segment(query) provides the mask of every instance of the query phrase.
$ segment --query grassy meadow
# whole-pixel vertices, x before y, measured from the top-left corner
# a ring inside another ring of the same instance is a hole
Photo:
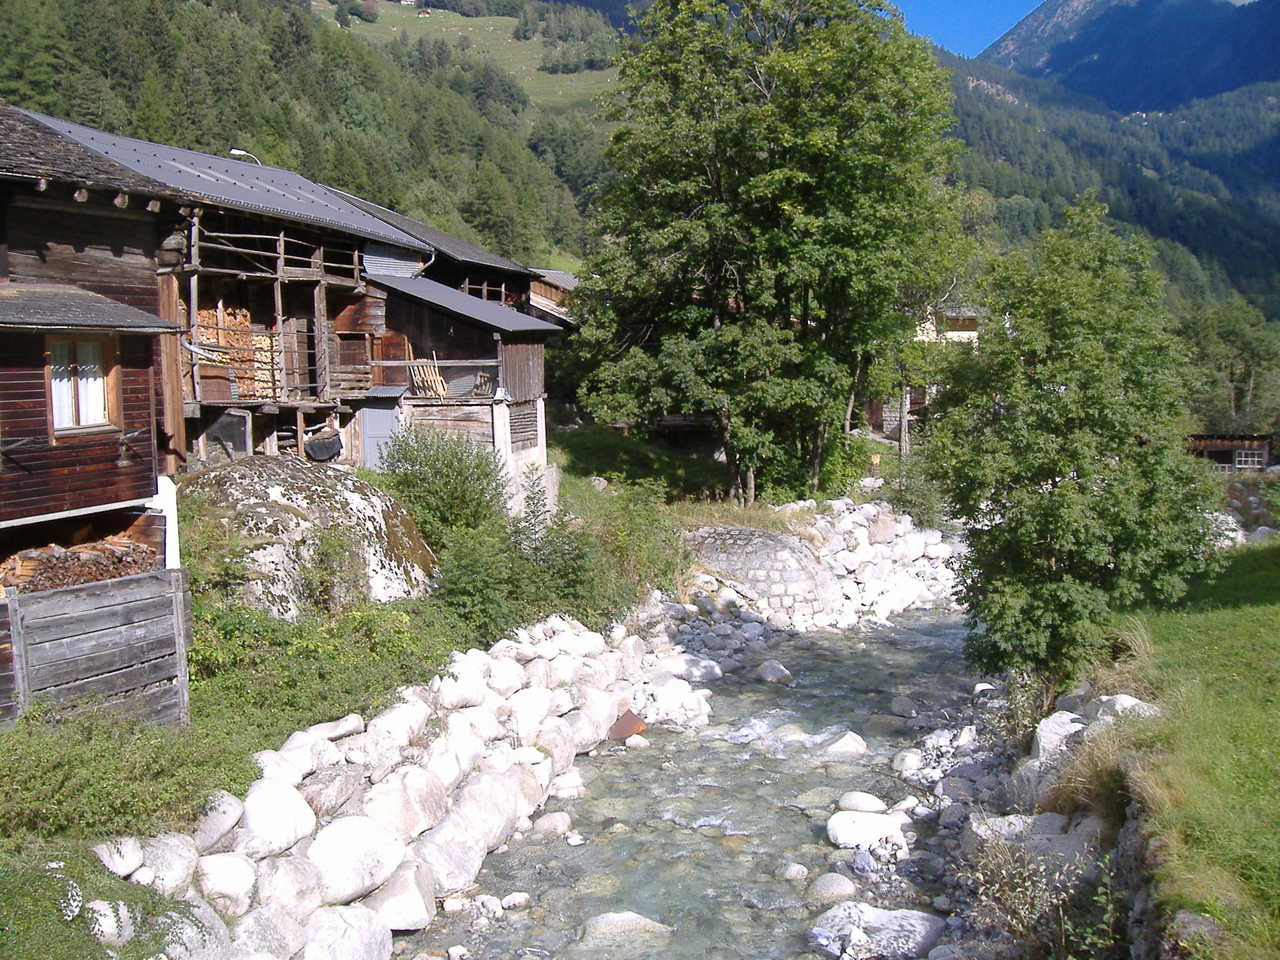
[[[419,38],[442,39],[455,45],[464,37],[469,38],[471,52],[487,55],[516,77],[533,104],[544,110],[557,111],[591,106],[597,96],[611,86],[617,70],[590,71],[568,74],[551,74],[538,69],[544,50],[541,38],[519,41],[511,36],[518,20],[511,17],[465,17],[457,13],[436,9],[427,17],[418,18],[416,8],[388,3],[378,3],[379,19],[371,24],[354,18],[350,29],[355,35],[386,42],[396,41],[402,36],[415,43]],[[335,8],[326,0],[313,0],[311,9],[328,20],[333,21]]]

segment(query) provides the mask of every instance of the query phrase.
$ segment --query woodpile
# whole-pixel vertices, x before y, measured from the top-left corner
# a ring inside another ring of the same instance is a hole
[[[66,548],[54,544],[21,551],[0,562],[0,590],[9,593],[27,593],[112,579],[153,571],[161,567],[161,557],[156,549],[122,535],[114,535],[101,540]]]

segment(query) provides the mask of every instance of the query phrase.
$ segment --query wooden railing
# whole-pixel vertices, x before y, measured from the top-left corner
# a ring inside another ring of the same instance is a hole
[[[401,361],[373,361],[373,366],[380,372],[379,382],[384,385],[407,384],[409,396],[428,399],[447,400],[482,399],[493,398],[499,385],[500,365],[497,359],[447,361],[425,360]]]

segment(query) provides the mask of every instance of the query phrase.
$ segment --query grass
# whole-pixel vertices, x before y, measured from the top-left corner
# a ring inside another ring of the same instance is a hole
[[[1154,760],[1139,770],[1138,788],[1149,807],[1156,830],[1168,841],[1168,855],[1158,874],[1162,898],[1171,909],[1187,908],[1210,914],[1229,930],[1229,943],[1216,948],[1214,956],[1223,959],[1280,957],[1280,730],[1280,544],[1232,551],[1227,569],[1216,582],[1196,584],[1185,604],[1174,610],[1144,612],[1142,616],[1153,640],[1153,670],[1167,707]]]
[[[570,74],[552,74],[539,70],[544,48],[541,38],[521,41],[511,37],[518,20],[511,17],[466,17],[450,11],[433,10],[429,17],[419,19],[415,8],[379,2],[379,19],[371,24],[353,18],[351,33],[373,40],[389,42],[404,36],[414,43],[421,37],[431,39],[440,38],[454,44],[463,37],[470,38],[472,52],[489,56],[516,77],[532,103],[545,110],[560,111],[590,106],[616,79],[616,70],[586,71]],[[312,0],[312,10],[328,20],[333,21],[335,7],[326,0]]]
[[[549,452],[552,460],[560,466],[572,486],[572,478],[586,479],[593,476],[633,483],[648,482],[660,484],[668,501],[691,500],[710,501],[723,498],[727,484],[726,466],[711,459],[691,456],[689,452],[661,442],[640,439],[606,426],[585,426],[572,430],[556,430],[548,435]]]

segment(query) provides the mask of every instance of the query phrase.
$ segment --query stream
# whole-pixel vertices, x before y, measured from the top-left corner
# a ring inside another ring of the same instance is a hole
[[[585,842],[572,847],[563,836],[529,836],[489,855],[478,879],[478,892],[501,898],[518,891],[530,894],[531,905],[493,920],[470,912],[440,913],[427,931],[408,939],[402,956],[440,956],[451,946],[464,945],[473,960],[591,957],[602,960],[752,960],[813,957],[805,936],[820,908],[805,905],[806,889],[812,879],[835,868],[859,881],[851,853],[831,846],[824,828],[837,797],[849,790],[867,791],[892,804],[921,792],[898,779],[889,765],[893,754],[936,727],[956,720],[968,706],[973,683],[963,663],[964,624],[954,613],[903,614],[888,626],[866,626],[839,633],[810,633],[782,643],[769,652],[794,674],[792,685],[778,686],[750,678],[750,668],[711,683],[712,726],[695,733],[662,729],[646,730],[647,750],[602,745],[596,755],[577,758],[586,789],[578,800],[550,800],[544,812],[565,811]],[[640,939],[625,949],[585,952],[575,946],[578,928],[592,915],[628,910],[676,928],[669,942],[647,946]],[[859,898],[889,908],[929,909],[929,900],[941,891],[913,873],[913,883],[861,880]],[[860,734],[870,747],[867,755],[836,761],[822,755],[818,746],[847,729]],[[890,715],[890,700],[898,694],[913,698],[926,716],[909,719]],[[808,868],[808,881],[777,879],[779,869],[793,862]],[[918,850],[927,850],[932,827],[926,819],[912,825]]]

